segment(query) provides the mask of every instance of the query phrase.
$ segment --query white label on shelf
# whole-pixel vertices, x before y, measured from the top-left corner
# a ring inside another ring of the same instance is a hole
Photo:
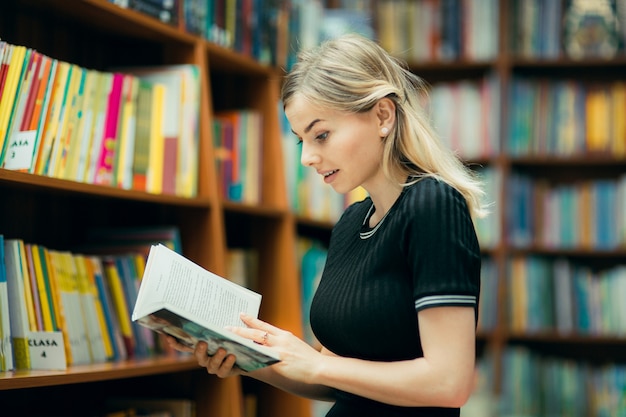
[[[29,350],[31,362],[31,369],[36,370],[65,370],[67,366],[63,337],[61,330],[53,332],[29,332]]]

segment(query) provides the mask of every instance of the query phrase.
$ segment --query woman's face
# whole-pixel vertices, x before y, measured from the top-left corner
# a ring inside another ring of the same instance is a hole
[[[337,193],[347,193],[359,186],[363,186],[367,190],[384,180],[381,164],[383,152],[383,142],[380,132],[380,122],[375,108],[365,113],[344,113],[314,105],[301,96],[295,95],[285,110],[293,132],[300,139],[302,148],[301,162],[304,166],[314,168],[327,184],[331,185]]]

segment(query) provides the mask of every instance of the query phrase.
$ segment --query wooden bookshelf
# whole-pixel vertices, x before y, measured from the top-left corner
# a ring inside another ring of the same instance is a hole
[[[191,198],[152,194],[70,181],[0,169],[0,233],[60,250],[80,247],[88,228],[99,227],[174,225],[180,227],[184,256],[219,274],[225,275],[228,241],[237,239],[260,251],[259,280],[264,297],[261,318],[301,335],[300,295],[295,258],[295,219],[288,211],[278,125],[278,96],[281,71],[258,63],[254,59],[232,51],[137,12],[121,8],[105,0],[9,0],[3,3],[0,15],[0,36],[3,41],[32,48],[53,58],[104,71],[125,66],[187,64],[198,65],[201,75],[200,109],[199,180],[197,197]],[[99,414],[106,397],[124,394],[189,398],[195,402],[198,416],[242,417],[248,413],[244,408],[244,385],[241,378],[222,379],[209,375],[190,357],[167,357],[70,367],[65,371],[23,371],[0,374],[0,398],[4,404],[13,403],[16,411],[20,401],[49,401],[46,414]],[[263,148],[262,199],[259,205],[244,205],[225,201],[219,196],[211,127],[214,111],[245,107],[259,110],[263,118]],[[310,412],[309,402],[269,387],[253,387],[258,406],[257,416],[286,415],[307,417]],[[42,409],[34,405],[19,408],[20,416],[41,415]]]
[[[522,55],[519,50],[522,41],[516,34],[520,13],[516,6],[532,8],[538,4],[559,3],[565,8],[568,2],[537,2],[533,0],[498,0],[498,49],[492,59],[475,62],[464,57],[447,61],[408,61],[412,70],[434,86],[444,82],[463,80],[476,80],[495,74],[500,81],[499,152],[469,163],[494,168],[502,176],[501,187],[495,203],[501,207],[497,221],[500,226],[499,243],[482,254],[496,263],[500,282],[496,303],[498,307],[498,323],[494,329],[479,332],[479,356],[489,352],[493,373],[493,391],[496,396],[502,393],[504,383],[525,378],[527,374],[516,374],[516,370],[505,367],[505,357],[507,349],[520,347],[528,350],[534,355],[562,360],[574,359],[576,364],[589,364],[593,366],[624,366],[626,359],[623,353],[626,347],[626,336],[614,334],[587,334],[578,330],[562,334],[555,329],[521,332],[510,330],[508,325],[509,291],[507,284],[508,264],[512,257],[530,258],[535,257],[550,261],[561,259],[598,271],[623,266],[626,258],[626,241],[610,249],[593,246],[546,246],[537,241],[537,236],[532,237],[532,242],[526,245],[519,245],[511,242],[508,211],[517,203],[508,193],[512,177],[519,174],[557,186],[599,180],[616,180],[626,174],[626,156],[608,153],[581,152],[569,154],[551,154],[533,153],[513,155],[507,151],[511,121],[510,112],[514,105],[511,99],[510,89],[516,79],[542,80],[548,83],[571,80],[585,86],[626,80],[626,53],[623,48],[612,58],[597,58],[573,59],[563,52],[549,57]],[[548,108],[542,110],[549,117],[556,117]],[[582,217],[568,226],[574,229]],[[517,393],[523,393],[526,387],[519,387]],[[553,396],[552,392],[545,392],[540,395]],[[563,397],[560,401],[564,403],[571,399]],[[516,410],[523,414],[529,410]],[[626,136],[618,139],[626,142]],[[549,35],[543,35],[542,42]],[[386,0],[376,0],[375,4]],[[551,29],[558,30],[558,25]]]

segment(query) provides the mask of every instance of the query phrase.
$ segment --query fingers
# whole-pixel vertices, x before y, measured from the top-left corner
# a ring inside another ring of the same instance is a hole
[[[165,338],[166,341],[169,346],[174,349],[182,352],[186,352],[190,353],[194,351],[194,349],[178,342],[176,338],[172,336],[166,335]]]
[[[205,368],[209,374],[213,374],[221,378],[225,378],[234,374],[234,369],[236,358],[234,355],[230,354],[224,349],[220,348],[210,357],[207,351],[207,344],[203,342],[199,342],[193,354],[197,360],[199,365]]]
[[[249,328],[261,330],[270,334],[279,334],[283,330],[259,319],[241,312],[240,317],[241,319]]]
[[[237,327],[227,327],[228,330],[238,335],[251,340],[258,344],[267,345],[270,334],[269,332],[263,330],[251,328]]]

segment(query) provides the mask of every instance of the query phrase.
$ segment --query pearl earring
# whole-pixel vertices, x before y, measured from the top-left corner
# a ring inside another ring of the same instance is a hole
[[[383,127],[381,130],[382,135],[385,136],[389,133],[389,129],[387,127]]]

